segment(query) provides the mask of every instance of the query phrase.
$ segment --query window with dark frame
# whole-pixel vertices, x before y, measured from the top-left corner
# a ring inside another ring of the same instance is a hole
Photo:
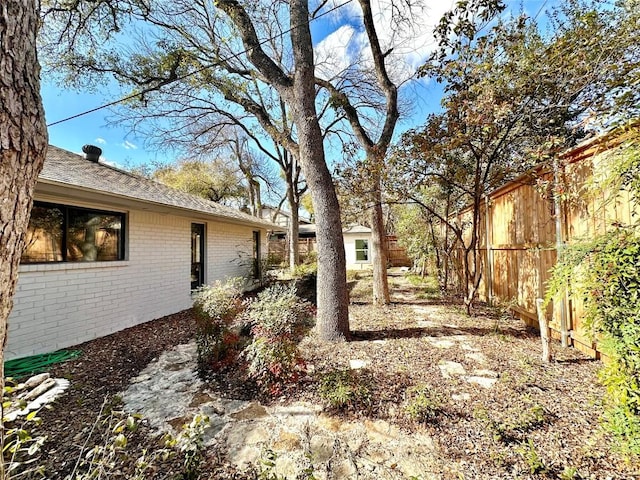
[[[125,259],[125,249],[124,232],[126,217],[124,213],[106,211],[40,202],[34,202],[25,241],[25,248],[21,258],[23,264],[38,263],[67,262],[117,261]]]
[[[261,238],[260,231],[253,231],[253,269],[252,274],[255,279],[261,278]]]
[[[191,223],[191,290],[196,289],[204,284],[205,264],[205,224]]]

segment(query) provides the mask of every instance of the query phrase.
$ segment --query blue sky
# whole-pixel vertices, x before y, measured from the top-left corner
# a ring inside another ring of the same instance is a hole
[[[172,161],[162,152],[146,149],[142,138],[137,138],[122,128],[108,125],[109,110],[105,109],[49,127],[49,143],[79,153],[84,144],[93,144],[102,147],[104,159],[122,166],[133,166],[154,161]],[[328,62],[348,61],[358,43],[357,23],[353,16],[358,14],[356,3],[352,3],[331,17],[323,19],[312,27],[315,42],[333,57]],[[119,97],[118,88],[107,88],[97,93],[81,93],[61,88],[46,78],[42,78],[42,94],[47,123],[52,123],[102,105]],[[394,41],[405,47],[404,57],[409,70],[420,64],[433,46],[430,31],[443,13],[451,7],[453,0],[430,0],[423,16],[424,21],[409,37],[399,38],[397,29],[385,28],[385,16],[383,10],[378,15],[381,37],[387,35],[390,42]],[[423,122],[427,114],[439,108],[440,89],[438,85],[417,81],[404,87],[404,95],[410,99],[411,110],[397,127],[398,134]],[[525,11],[534,16],[541,8],[549,8],[556,0],[529,0],[524,2]],[[510,8],[520,9],[520,1],[506,1]],[[382,10],[385,0],[373,0],[383,5],[378,7]]]

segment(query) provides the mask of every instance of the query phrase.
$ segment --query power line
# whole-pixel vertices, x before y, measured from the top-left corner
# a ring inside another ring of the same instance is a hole
[[[151,92],[160,90],[163,87],[186,79],[211,68],[213,68],[248,53],[248,48],[239,52],[217,61],[210,65],[205,66],[188,73],[169,81],[164,82],[152,87],[149,87],[139,92],[123,97],[119,99],[79,113],[48,124],[47,127],[51,127],[95,112],[144,95]],[[308,21],[309,24],[345,6],[354,0],[347,0],[342,3],[334,6],[326,11],[321,13],[315,17]],[[257,44],[261,46],[285,35],[300,27],[302,25],[295,25],[274,36],[266,38]]]

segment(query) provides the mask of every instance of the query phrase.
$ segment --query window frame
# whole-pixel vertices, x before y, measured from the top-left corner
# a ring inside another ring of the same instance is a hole
[[[355,255],[355,259],[356,263],[370,263],[370,258],[369,239],[359,239],[354,239]],[[366,259],[362,260],[357,259],[360,252],[365,252]],[[358,242],[364,242],[365,248],[358,248]]]
[[[253,266],[252,271],[252,275],[254,279],[259,280],[262,276],[262,268],[261,261],[262,251],[261,238],[262,236],[260,230],[254,230],[252,236],[252,260]]]
[[[44,201],[33,201],[33,208],[38,207],[52,209],[58,209],[62,213],[61,236],[61,260],[39,261],[26,261],[22,257],[20,261],[21,265],[37,265],[60,264],[87,264],[105,262],[121,262],[127,260],[127,243],[126,238],[128,214],[122,211],[114,211],[88,207]],[[115,259],[77,260],[70,260],[68,257],[68,236],[70,221],[70,210],[107,216],[120,217],[120,232],[117,249],[119,253]]]

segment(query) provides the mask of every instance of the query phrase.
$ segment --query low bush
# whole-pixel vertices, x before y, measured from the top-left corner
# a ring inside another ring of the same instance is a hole
[[[406,394],[407,399],[404,409],[406,415],[411,419],[418,422],[427,422],[435,419],[441,411],[443,404],[441,396],[427,385],[420,385],[407,389]]]
[[[204,436],[205,429],[209,427],[210,421],[208,416],[198,413],[193,418],[190,423],[183,425],[182,430],[177,437],[167,434],[164,437],[166,447],[178,452],[183,456],[183,471],[181,475],[181,480],[195,480],[200,478],[201,468],[205,453]]]
[[[320,381],[319,390],[319,394],[321,398],[328,402],[331,407],[340,410],[367,408],[370,406],[373,390],[373,382],[370,376],[366,370],[354,370],[346,368],[342,369],[333,370],[323,374]]]
[[[527,440],[526,434],[539,428],[549,421],[550,415],[543,405],[536,402],[526,401],[503,410],[492,412],[481,410],[474,412],[474,416],[484,424],[487,432],[492,434],[494,440],[502,442],[506,444],[514,442],[522,442]]]
[[[237,347],[239,340],[239,335],[231,329],[236,318],[242,310],[242,292],[241,287],[244,281],[240,278],[233,278],[223,282],[217,281],[211,285],[206,285],[196,290],[193,296],[196,325],[196,338],[199,368],[201,372],[217,367],[226,362]]]
[[[297,278],[317,274],[317,253],[313,251],[306,256],[303,262],[295,266],[292,272],[292,277]]]
[[[42,420],[38,416],[39,411],[33,411],[25,416],[17,416],[15,420],[11,421],[6,417],[2,418],[2,440],[1,444],[6,478],[11,479],[23,478],[29,475],[44,476],[44,469],[40,463],[39,451],[46,439],[44,436],[32,436],[29,430],[40,424]],[[2,396],[2,411],[3,415],[12,410],[22,410],[26,405],[26,401],[15,399],[16,385],[11,378],[6,378]]]
[[[255,299],[249,302],[243,315],[243,320],[248,323],[253,338],[242,353],[248,361],[248,375],[265,391],[273,395],[281,394],[286,385],[296,380],[305,370],[303,360],[297,345],[312,325],[313,313],[311,305],[297,296],[295,288],[278,284],[270,287],[259,293]]]
[[[532,439],[528,439],[522,442],[515,450],[522,458],[527,466],[529,473],[533,475],[536,474],[541,474],[547,472],[547,468],[542,458],[538,452]]]
[[[354,281],[358,281],[361,277],[360,272],[356,270],[347,270],[346,273],[346,277],[348,282]]]

